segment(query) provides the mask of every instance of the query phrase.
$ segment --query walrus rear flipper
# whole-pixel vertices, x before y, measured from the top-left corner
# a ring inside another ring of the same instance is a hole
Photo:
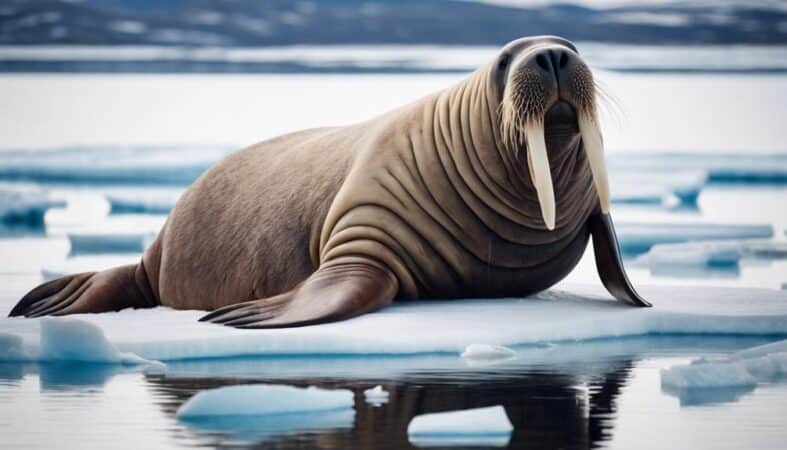
[[[360,257],[345,257],[324,264],[299,286],[288,292],[272,297],[244,302],[223,307],[201,318],[200,321],[208,321],[238,328],[278,328],[304,326],[341,320],[357,316],[384,307],[391,303],[397,292],[398,286],[397,279],[389,269],[376,261]]]
[[[145,308],[157,306],[157,302],[151,291],[143,265],[139,264],[123,266],[99,272],[89,272],[66,276],[40,285],[25,295],[11,311],[9,317],[17,316],[36,317],[51,315],[57,316],[61,315],[115,311],[127,308]]]
[[[611,216],[605,213],[600,213],[589,217],[589,226],[592,237],[596,263],[598,272],[604,286],[616,299],[634,306],[647,307],[653,306],[637,293],[629,281],[625,272]]]

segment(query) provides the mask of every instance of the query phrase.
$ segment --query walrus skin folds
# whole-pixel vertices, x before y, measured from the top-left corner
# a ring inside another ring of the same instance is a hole
[[[60,278],[33,289],[12,309],[11,316],[60,315],[158,306],[215,311],[200,319],[241,328],[266,328],[299,326],[341,320],[381,308],[395,300],[524,296],[553,286],[576,266],[592,234],[597,266],[603,283],[614,297],[631,305],[649,306],[627,282],[609,213],[609,192],[600,133],[596,118],[596,88],[590,71],[571,42],[552,36],[522,38],[506,45],[494,59],[454,86],[367,121],[347,126],[306,130],[267,140],[227,157],[198,178],[177,203],[154,243],[146,250],[139,264]]]

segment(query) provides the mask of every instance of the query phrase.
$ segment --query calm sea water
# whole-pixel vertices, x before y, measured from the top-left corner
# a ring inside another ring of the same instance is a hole
[[[647,337],[570,344],[575,356],[562,361],[538,360],[483,369],[457,367],[457,355],[427,355],[398,360],[390,374],[364,370],[380,360],[339,359],[267,358],[177,362],[169,364],[166,375],[144,373],[112,366],[73,364],[0,364],[0,448],[155,448],[178,447],[341,448],[408,448],[407,423],[416,414],[502,404],[514,426],[509,448],[779,448],[787,439],[784,423],[787,385],[776,383],[752,389],[672,393],[661,390],[658,370],[702,356],[723,354],[766,342],[762,338],[696,337]],[[19,148],[40,149],[74,145],[97,146],[189,144],[219,144],[239,147],[289,130],[360,120],[461,79],[461,75],[201,76],[156,76],[4,75],[0,77],[0,150]],[[605,118],[605,138],[611,152],[679,151],[702,152],[712,159],[716,154],[736,152],[743,158],[756,153],[787,153],[787,128],[783,126],[787,92],[787,75],[629,75],[601,73],[599,78],[618,103]],[[181,404],[201,389],[248,382],[345,388],[355,392],[354,414],[334,423],[304,424],[292,419],[234,418],[200,422],[180,422],[173,415]],[[0,313],[4,313],[25,292],[42,280],[41,271],[67,261],[69,250],[65,232],[84,225],[105,226],[106,204],[89,200],[67,219],[50,210],[47,230],[0,236]],[[779,185],[710,185],[701,192],[697,208],[676,211],[657,207],[614,207],[617,220],[663,223],[699,220],[731,224],[769,224],[776,230],[772,241],[784,243],[787,217],[787,189]],[[709,268],[692,273],[661,274],[633,267],[629,270],[635,283],[779,287],[787,281],[787,261],[778,259],[745,260],[733,268]],[[364,402],[362,390],[379,384],[392,393],[388,404],[373,406]],[[569,281],[598,282],[592,260],[586,256]],[[112,226],[130,227],[133,219],[148,226],[161,217],[118,216]],[[108,254],[87,262],[100,266],[139,256]],[[76,185],[49,188],[90,193],[95,187]],[[320,373],[330,365],[331,376]]]

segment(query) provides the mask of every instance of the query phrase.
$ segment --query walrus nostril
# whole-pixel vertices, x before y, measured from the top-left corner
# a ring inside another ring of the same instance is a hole
[[[565,52],[560,52],[560,56],[558,66],[559,69],[563,69],[566,65],[568,63],[569,57],[567,53]]]
[[[548,72],[551,72],[551,69],[549,61],[546,56],[542,53],[538,53],[536,57],[536,61],[539,67]]]

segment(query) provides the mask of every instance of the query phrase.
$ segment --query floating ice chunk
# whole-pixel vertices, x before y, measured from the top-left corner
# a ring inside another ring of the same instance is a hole
[[[192,146],[188,147],[168,147],[64,148],[51,150],[9,151],[0,153],[0,180],[20,180],[69,183],[102,183],[107,184],[130,183],[150,183],[176,185],[185,185],[190,183],[212,164],[230,152],[228,148]]]
[[[144,364],[161,365],[157,362],[147,360],[134,354],[121,352],[111,343],[107,340],[101,328],[84,320],[65,318],[42,318],[41,326],[40,361],[75,361],[97,363]]]
[[[616,225],[616,229],[619,242],[622,251],[628,253],[642,253],[647,251],[655,245],[701,241],[735,239],[768,238],[773,237],[773,228],[769,225],[733,225],[688,223],[684,224],[666,223],[638,223],[622,222]]]
[[[68,236],[71,246],[70,255],[102,253],[121,253],[142,252],[156,237],[156,233],[144,232],[139,233],[116,233],[100,234],[78,233],[69,233]]]
[[[420,415],[413,418],[408,427],[408,435],[411,443],[421,446],[469,445],[504,446],[508,444],[513,428],[502,405],[482,408]]]
[[[509,348],[497,345],[481,344],[469,344],[460,355],[462,358],[473,359],[488,360],[507,359],[515,356],[516,352]]]
[[[52,198],[48,192],[34,184],[24,183],[0,183],[0,222],[40,227],[44,225],[44,216],[47,210],[54,207],[61,207],[65,205],[64,201]]]
[[[694,153],[633,154],[629,153],[620,153],[612,155],[606,160],[611,172],[623,172],[627,170],[636,170],[642,172],[654,171],[659,173],[672,171],[676,166],[684,170],[701,171],[707,174],[708,182],[721,183],[787,183],[787,155],[759,155],[747,154],[744,159],[738,154],[715,154],[711,158],[706,154]]]
[[[619,203],[649,205],[695,205],[700,192],[707,182],[707,177],[703,171],[683,172],[651,172],[620,170],[611,174],[611,181],[613,201]]]
[[[112,191],[106,194],[107,199],[110,204],[110,213],[115,214],[141,213],[156,214],[168,214],[182,194],[182,190],[178,189],[128,189]]]
[[[662,386],[671,389],[715,388],[724,387],[754,386],[758,384],[787,376],[787,340],[739,351],[723,359],[699,359],[688,365],[678,366],[661,370]]]
[[[176,415],[180,418],[188,418],[212,416],[263,415],[272,415],[328,411],[354,408],[354,397],[352,392],[348,390],[327,390],[314,387],[304,388],[282,385],[239,385],[207,390],[198,393],[179,408]]]
[[[652,334],[718,334],[762,336],[787,335],[787,292],[781,290],[705,287],[637,286],[640,293],[654,304],[654,308],[632,308],[614,301],[602,286],[565,285],[524,299],[490,299],[404,302],[346,321],[299,328],[264,330],[242,330],[197,321],[205,311],[179,311],[162,307],[151,309],[128,310],[112,313],[80,315],[79,319],[99,326],[109,340],[121,351],[130,352],[148,359],[163,360],[262,355],[339,355],[459,353],[472,343],[489,342],[507,346]],[[25,347],[35,347],[39,319],[0,318],[0,330],[23,337]],[[3,303],[10,308],[18,298]]]
[[[389,393],[383,389],[384,388],[380,385],[373,387],[364,391],[364,395],[366,402],[375,406],[379,406],[388,402],[389,397]]]
[[[673,268],[681,271],[687,267],[736,267],[742,258],[769,259],[787,258],[787,246],[784,242],[772,241],[710,241],[675,244],[659,244],[654,246],[646,253],[637,257],[635,264],[649,267],[652,271],[657,272],[664,268]]]

